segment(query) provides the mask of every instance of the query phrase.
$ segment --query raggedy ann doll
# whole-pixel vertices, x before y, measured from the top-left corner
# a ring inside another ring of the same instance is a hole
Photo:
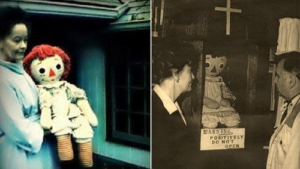
[[[226,127],[238,127],[240,121],[240,117],[238,113],[232,106],[232,103],[235,101],[236,97],[232,95],[231,91],[229,89],[224,82],[222,78],[219,74],[223,71],[226,65],[227,61],[226,56],[218,56],[206,55],[206,61],[205,65],[206,69],[204,97],[203,106],[202,123],[205,128],[216,128],[218,125],[218,123],[225,124]]]
[[[88,102],[84,90],[80,89],[64,80],[67,76],[70,70],[71,65],[69,56],[61,49],[57,47],[48,45],[40,45],[33,48],[31,52],[24,58],[24,67],[28,74],[32,76],[34,80],[38,85],[40,107],[41,111],[41,117],[40,122],[44,129],[49,129],[56,136],[59,159],[64,163],[69,162],[74,158],[72,142],[71,143],[72,136],[78,145],[79,159],[82,166],[87,168],[93,166],[92,151],[92,144],[93,130],[91,126],[98,126],[98,121]]]

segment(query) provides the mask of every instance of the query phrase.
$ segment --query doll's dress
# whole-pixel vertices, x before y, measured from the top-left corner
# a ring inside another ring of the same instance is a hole
[[[57,136],[67,134],[72,134],[75,139],[75,141],[79,143],[86,142],[91,140],[93,136],[93,130],[88,121],[82,114],[81,110],[79,108],[76,104],[78,99],[87,99],[84,91],[81,89],[65,81],[60,81],[52,84],[38,85],[40,103],[40,107],[42,110],[45,106],[51,109],[52,123],[51,133]]]
[[[231,127],[236,126],[240,123],[240,117],[238,113],[232,106],[228,107],[224,107],[220,105],[221,106],[217,109],[211,109],[203,105],[203,109],[202,122],[203,126],[209,128],[216,128],[219,122],[226,125],[227,127]],[[231,92],[224,82],[221,76],[216,76],[218,77],[206,77],[205,84],[205,88],[204,95],[207,97],[216,101],[220,104],[220,101],[224,98],[234,100],[237,98],[231,94]]]

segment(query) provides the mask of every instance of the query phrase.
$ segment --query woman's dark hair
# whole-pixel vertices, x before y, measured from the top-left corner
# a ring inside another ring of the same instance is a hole
[[[172,76],[172,72],[170,71],[177,68],[178,72],[182,70],[185,65],[187,64],[191,66],[193,70],[195,69],[197,65],[196,60],[199,59],[200,55],[198,51],[196,49],[191,43],[185,42],[176,42],[178,43],[164,41],[164,42],[160,41],[162,42],[160,43],[153,44],[152,49],[152,79],[153,83],[158,83],[162,80],[164,79]]]
[[[3,39],[10,34],[12,29],[16,24],[20,24],[21,23],[26,25],[29,31],[30,23],[29,25],[29,20],[26,12],[20,8],[19,7],[1,6],[0,7],[0,25],[1,23],[0,30],[0,39]]]

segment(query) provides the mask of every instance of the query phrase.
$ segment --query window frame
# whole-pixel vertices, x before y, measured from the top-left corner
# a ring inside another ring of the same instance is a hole
[[[106,116],[107,127],[106,130],[106,140],[108,141],[148,150],[150,150],[150,108],[150,95],[151,89],[150,82],[150,30],[145,30],[137,32],[127,32],[110,34],[109,38],[108,49],[106,57],[106,111],[107,109]],[[121,44],[126,41],[126,37],[135,36],[144,36],[148,31],[149,37],[145,37],[143,41],[145,47],[149,52],[143,55],[142,63],[137,63],[127,58],[127,62],[124,67],[127,67],[127,81],[125,85],[116,84],[117,79],[115,76],[115,72],[118,70],[114,68],[118,63],[113,61],[117,56],[116,52],[111,52],[117,48],[125,49],[126,56],[131,56],[134,50],[133,46],[136,46],[133,44],[142,43],[138,41],[132,42],[134,40],[130,40],[125,46],[129,46],[129,48],[122,46],[116,46]],[[139,90],[140,93],[143,89],[144,97],[144,101],[143,112],[135,111],[131,110],[130,103],[130,95],[133,93],[134,89]],[[132,115],[140,114],[144,116],[144,127],[143,136],[136,135],[131,133],[131,122],[130,120]],[[144,73],[143,80],[143,87],[132,86],[130,79],[130,72],[133,65],[138,65],[143,68]],[[127,110],[116,109],[116,105],[117,100],[116,97],[116,93],[117,88],[124,88],[127,93]],[[116,111],[125,111],[128,119],[127,126],[127,132],[122,132],[117,130],[116,127],[117,115]],[[115,44],[116,40],[122,41],[117,43]],[[149,126],[147,126],[147,120],[149,120]],[[149,75],[146,76],[147,72]],[[148,57],[145,55],[149,55]],[[147,100],[147,96],[149,97]]]

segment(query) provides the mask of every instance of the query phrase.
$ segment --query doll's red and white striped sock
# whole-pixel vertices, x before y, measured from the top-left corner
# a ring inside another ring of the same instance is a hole
[[[58,155],[60,160],[63,161],[68,161],[73,160],[74,156],[72,144],[71,140],[71,136],[68,134],[64,135],[57,136],[57,141]]]
[[[83,167],[92,167],[93,165],[92,147],[92,144],[90,140],[89,142],[81,143],[78,144],[79,150],[79,158],[81,163]]]

